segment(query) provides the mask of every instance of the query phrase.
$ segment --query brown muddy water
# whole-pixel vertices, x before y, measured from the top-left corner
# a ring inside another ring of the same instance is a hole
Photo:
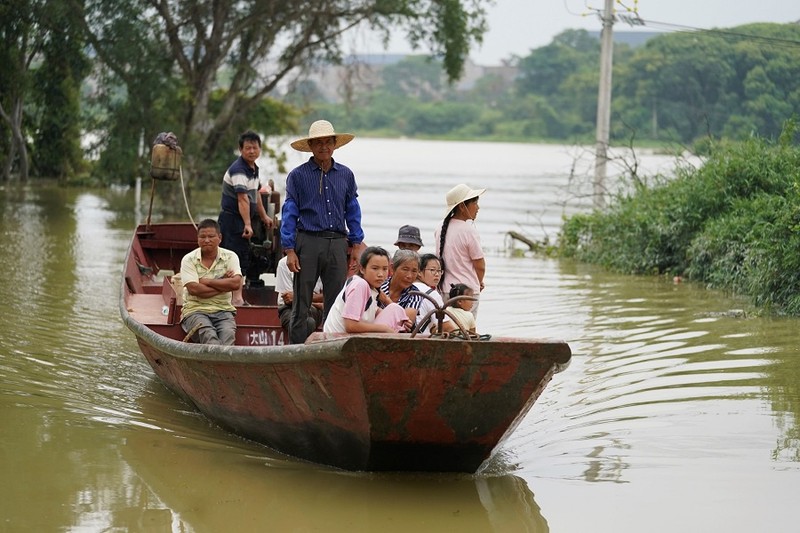
[[[690,284],[610,274],[594,267],[509,252],[508,230],[523,231],[532,237],[555,236],[562,215],[585,209],[589,163],[579,149],[554,146],[358,139],[335,154],[357,172],[368,243],[392,247],[399,226],[411,222],[421,227],[425,250],[433,250],[432,232],[444,214],[444,193],[459,181],[487,189],[476,224],[487,253],[487,276],[478,325],[480,331],[505,336],[563,338],[575,352],[570,367],[556,376],[527,417],[494,458],[473,476],[345,473],[294,461],[218,429],[165,389],[154,376],[117,314],[120,268],[137,216],[133,191],[66,191],[34,185],[0,188],[0,399],[0,531],[139,531],[524,532],[797,531],[800,515],[796,499],[800,491],[800,362],[797,319],[756,317],[743,301]],[[216,195],[197,197],[193,217],[216,216]],[[669,159],[650,155],[642,160],[648,169],[670,169]],[[159,199],[155,201],[155,219],[162,217]]]

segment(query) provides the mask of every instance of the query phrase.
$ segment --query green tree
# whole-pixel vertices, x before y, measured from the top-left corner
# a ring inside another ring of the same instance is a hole
[[[493,72],[483,76],[476,81],[474,86],[466,95],[465,100],[494,108],[498,106],[500,102],[509,97],[509,83],[500,75]]]
[[[554,110],[545,96],[534,94],[528,94],[523,97],[516,97],[503,104],[501,108],[506,120],[496,128],[499,133],[510,137],[523,138],[563,138],[565,133],[560,115]]]
[[[485,12],[481,1],[383,0],[352,2],[345,0],[251,1],[223,0],[212,3],[200,0],[86,0],[84,15],[85,27],[94,50],[127,90],[128,105],[137,108],[131,114],[152,119],[160,101],[168,101],[169,118],[179,120],[174,129],[184,147],[184,161],[190,174],[197,175],[222,146],[229,144],[236,124],[249,117],[278,86],[303,70],[341,61],[341,36],[356,26],[367,25],[387,33],[391,30],[405,30],[413,46],[426,46],[442,59],[445,71],[452,80],[458,76],[471,44],[479,41],[485,29]],[[144,127],[141,121],[126,137],[127,145],[137,145]],[[212,100],[217,93],[220,99],[212,114]],[[173,91],[175,97],[165,97],[165,91]]]
[[[645,80],[643,90],[634,89],[648,106],[655,105],[660,127],[674,128],[683,139],[692,139],[720,128],[729,110],[719,106],[725,94],[730,91],[736,75],[730,59],[730,49],[721,37],[703,34],[691,39],[681,33],[658,37],[648,42],[642,51],[633,58],[628,74]]]
[[[29,160],[24,119],[24,110],[28,94],[33,63],[43,44],[42,32],[40,30],[40,18],[45,6],[45,1],[36,2],[27,0],[10,0],[0,4],[0,64],[3,65],[0,78],[0,114],[4,127],[3,144],[5,148],[2,169],[2,179],[6,181],[10,179],[12,171],[16,168],[22,181],[27,181],[29,172]]]
[[[516,82],[516,91],[522,95],[530,93],[548,96],[558,94],[560,88],[567,78],[579,70],[587,68],[597,68],[600,50],[599,41],[584,30],[566,30],[555,37],[550,44],[532,51],[529,55],[519,60],[519,75]]]
[[[452,102],[431,102],[416,106],[410,111],[407,121],[405,134],[412,135],[444,135],[470,124],[478,117],[479,111],[476,107]]]
[[[800,46],[800,28],[791,24],[756,24],[718,31],[669,34],[655,37],[642,47],[615,46],[611,133],[612,140],[628,142],[644,138],[668,140],[685,144],[722,136],[740,139],[753,135],[778,136],[783,122],[793,115],[800,115]],[[549,45],[532,51],[528,56],[516,59],[518,75],[511,87],[495,72],[477,81],[469,92],[439,84],[442,75],[422,57],[409,58],[383,70],[382,79],[372,85],[380,87],[365,94],[353,94],[353,101],[338,111],[343,120],[359,129],[382,130],[407,135],[417,134],[412,125],[424,127],[427,136],[438,130],[438,135],[508,138],[552,138],[585,141],[595,133],[599,68],[599,41],[584,31],[571,30],[558,35]],[[439,99],[461,106],[473,122],[450,130],[430,124],[424,116],[429,102]],[[481,112],[474,116],[468,105],[479,105]],[[389,104],[386,99],[390,92],[393,98]],[[326,112],[337,108],[328,106]]]
[[[529,120],[537,120],[540,124],[533,124],[522,129],[549,137],[562,138],[592,131],[596,113],[597,85],[600,47],[599,41],[584,30],[568,30],[556,36],[551,44],[535,50],[519,61],[519,75],[516,81],[514,98],[527,108],[531,101],[530,95],[539,95],[545,98],[538,105],[549,112],[543,116],[530,116]],[[518,121],[524,116],[515,112],[506,116],[512,121]],[[552,109],[558,109],[558,114],[552,113]]]
[[[37,175],[56,178],[63,181],[75,175],[83,165],[83,155],[81,145],[80,89],[82,81],[89,70],[89,64],[84,54],[84,38],[75,19],[76,14],[65,2],[49,2],[43,16],[44,25],[49,29],[43,42],[41,66],[35,70],[33,92],[38,105],[34,138],[35,156],[33,162]]]
[[[679,141],[689,142],[705,136],[733,135],[739,138],[755,133],[772,137],[779,135],[783,122],[793,114],[800,112],[800,94],[797,83],[800,76],[800,28],[790,24],[753,24],[722,31],[679,33],[656,37],[634,52],[630,61],[624,68],[614,97],[623,103],[615,107],[628,122],[663,138],[663,131],[673,131]]]

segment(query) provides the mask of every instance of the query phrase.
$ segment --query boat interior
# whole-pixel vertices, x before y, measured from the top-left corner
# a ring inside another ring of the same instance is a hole
[[[180,271],[180,262],[184,255],[197,247],[196,231],[193,225],[188,223],[140,225],[136,231],[124,272],[126,309],[133,318],[158,333],[177,340],[187,340],[180,324],[181,305],[180,286],[173,277]],[[247,272],[243,295],[248,305],[238,307],[236,316],[237,326],[236,344],[246,346],[283,344],[289,339],[280,324],[277,308],[277,296],[269,275],[274,274],[276,261],[266,260],[262,264],[264,272]]]

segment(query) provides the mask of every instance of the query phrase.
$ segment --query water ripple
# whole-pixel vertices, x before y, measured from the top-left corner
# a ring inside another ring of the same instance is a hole
[[[564,333],[574,351],[571,367],[556,375],[531,412],[505,444],[495,467],[530,472],[535,476],[583,479],[593,481],[626,482],[626,472],[638,464],[637,454],[684,431],[697,432],[709,415],[741,411],[743,417],[754,416],[763,400],[765,376],[774,361],[766,357],[779,351],[773,346],[762,344],[765,338],[756,325],[722,309],[713,320],[706,320],[705,300],[694,301],[685,294],[693,288],[646,280],[618,283],[611,274],[607,283],[594,279],[589,290],[584,277],[577,272],[560,273],[561,286],[566,278],[570,290],[555,291],[547,262],[533,261],[532,275],[511,283],[502,283],[501,298],[526,290],[535,295],[534,299],[503,300],[506,326],[516,331],[547,324]],[[676,449],[657,459],[662,465],[678,459],[687,450]],[[499,309],[487,294],[482,308]],[[547,308],[535,305],[541,301],[549,302]],[[512,264],[502,265],[510,271]]]

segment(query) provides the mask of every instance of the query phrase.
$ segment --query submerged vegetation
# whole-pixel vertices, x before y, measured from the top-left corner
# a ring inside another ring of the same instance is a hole
[[[790,120],[777,141],[754,137],[740,142],[724,141],[712,144],[707,159],[701,168],[678,167],[675,178],[648,186],[637,180],[624,192],[618,194],[605,210],[572,216],[563,225],[559,240],[559,252],[562,256],[600,265],[622,273],[678,276],[715,288],[749,296],[756,306],[778,313],[800,316],[800,147],[797,142],[797,124]]]

